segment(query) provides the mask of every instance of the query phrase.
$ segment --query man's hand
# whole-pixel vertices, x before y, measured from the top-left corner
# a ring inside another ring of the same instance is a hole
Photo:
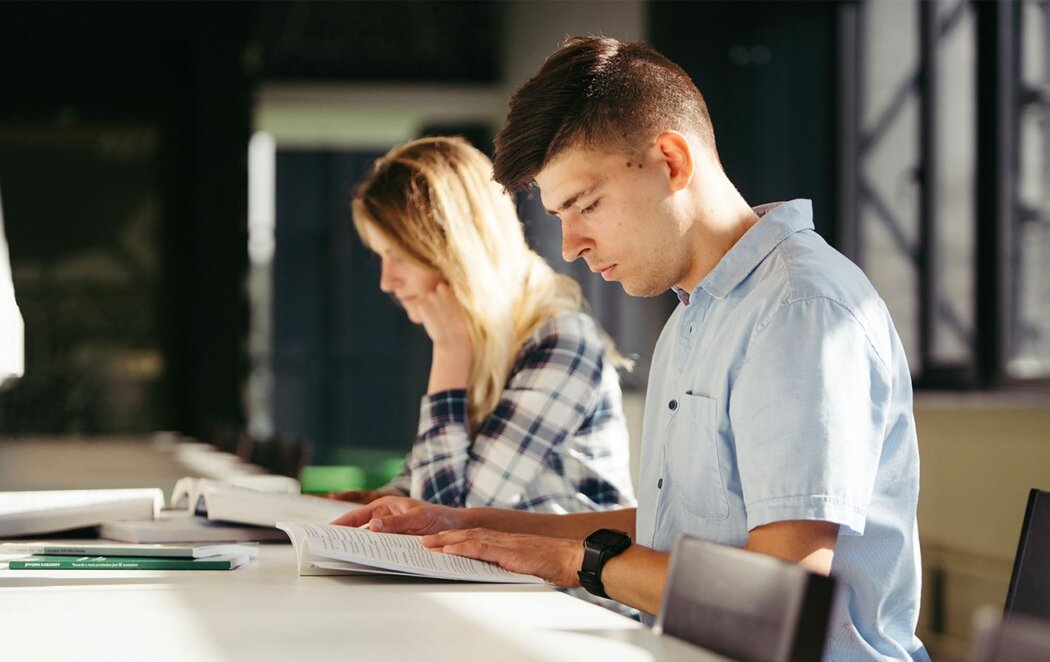
[[[583,546],[579,540],[500,532],[487,529],[471,529],[447,531],[422,537],[424,546],[452,554],[492,562],[510,571],[538,576],[550,583],[560,587],[572,588],[580,586],[577,573],[582,564]]]
[[[371,531],[422,535],[471,526],[465,510],[451,508],[407,497],[395,496],[386,496],[349,512],[332,522],[334,524],[354,527],[358,527],[368,524]]]

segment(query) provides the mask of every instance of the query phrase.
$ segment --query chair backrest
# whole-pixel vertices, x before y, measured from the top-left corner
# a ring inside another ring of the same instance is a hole
[[[836,583],[832,578],[812,573],[799,566],[761,554],[682,536],[673,549],[662,605],[655,626],[657,631],[691,642],[707,650],[746,662],[790,662],[821,660]]]
[[[1033,488],[1030,492],[1005,605],[1005,614],[1021,614],[1050,620],[1050,493]]]
[[[271,473],[298,478],[302,469],[311,462],[313,454],[313,444],[308,438],[299,436],[287,436],[281,435],[265,438],[257,438],[242,430],[238,437],[236,454],[242,459],[260,467]]]
[[[973,662],[1045,662],[1050,659],[1050,622],[1021,614],[1005,615],[993,608],[979,611],[974,618],[974,642],[972,658]]]

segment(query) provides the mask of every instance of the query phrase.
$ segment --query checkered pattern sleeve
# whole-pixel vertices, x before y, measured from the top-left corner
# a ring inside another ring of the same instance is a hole
[[[596,409],[602,379],[604,348],[590,319],[572,314],[545,324],[521,349],[501,399],[474,439],[469,436],[467,394],[466,390],[450,390],[422,397],[419,433],[409,457],[412,497],[452,506],[486,506],[541,509],[544,494],[537,495],[535,488],[562,465],[559,455]],[[581,490],[570,482],[569,493]]]

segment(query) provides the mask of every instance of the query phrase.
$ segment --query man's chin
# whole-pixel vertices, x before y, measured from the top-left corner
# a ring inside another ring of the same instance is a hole
[[[625,293],[632,297],[643,298],[649,298],[661,295],[668,290],[666,288],[660,289],[649,284],[637,284],[624,280],[619,282]]]

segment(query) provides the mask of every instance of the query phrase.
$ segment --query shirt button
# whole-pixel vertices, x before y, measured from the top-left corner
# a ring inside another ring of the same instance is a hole
[[[658,489],[662,489],[663,480],[661,477],[658,481],[657,485]]]
[[[670,410],[676,410],[678,405],[677,400],[672,399],[668,404]]]

